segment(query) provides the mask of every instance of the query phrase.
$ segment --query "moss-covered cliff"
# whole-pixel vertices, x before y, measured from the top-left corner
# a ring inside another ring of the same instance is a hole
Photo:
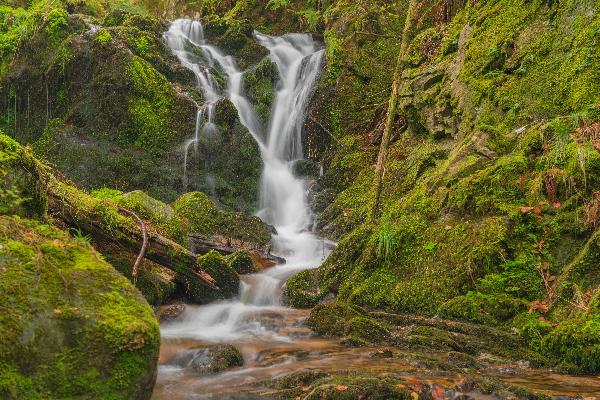
[[[257,187],[261,164],[257,146],[250,135],[238,121],[235,109],[227,101],[220,105],[217,122],[220,136],[199,154],[190,157],[187,167],[188,179],[184,183],[184,143],[194,135],[197,108],[203,101],[192,73],[181,66],[161,38],[168,22],[155,20],[144,8],[123,2],[74,2],[41,0],[22,5],[2,5],[0,11],[0,128],[23,144],[32,144],[36,154],[52,163],[69,178],[88,189],[110,187],[127,191],[141,189],[162,200],[172,201],[185,191],[200,190],[209,193],[226,208],[249,211],[256,207],[257,191],[247,187]],[[251,32],[237,34],[247,43]],[[212,162],[207,167],[206,158],[210,156]]]
[[[319,221],[324,232],[342,241],[317,274],[318,291],[301,277],[291,283],[324,297],[329,291],[346,301],[370,307],[443,316],[447,318],[518,328],[536,349],[559,357],[566,369],[597,372],[596,356],[585,354],[583,342],[595,348],[597,331],[594,302],[600,278],[593,266],[599,264],[597,243],[600,146],[598,139],[600,72],[595,66],[600,60],[598,2],[440,1],[419,2],[419,18],[410,21],[410,44],[399,87],[399,106],[385,170],[380,220],[369,219],[374,199],[375,163],[386,111],[399,36],[408,1],[386,9],[373,0],[367,8],[378,11],[356,17],[362,5],[339,2],[325,13],[328,66],[313,111],[320,124],[308,128],[310,143],[317,143],[315,151],[327,166],[315,204],[322,213]]]

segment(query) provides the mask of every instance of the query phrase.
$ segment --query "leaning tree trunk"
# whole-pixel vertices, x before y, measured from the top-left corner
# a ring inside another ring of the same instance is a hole
[[[385,170],[385,163],[387,159],[388,149],[397,112],[398,97],[402,75],[408,53],[409,44],[414,32],[419,9],[419,2],[416,0],[410,0],[409,6],[406,14],[400,49],[398,55],[393,77],[392,89],[388,105],[387,117],[379,150],[376,168],[375,187],[375,196],[371,216],[372,220],[376,220],[379,216],[380,210],[381,195]]]

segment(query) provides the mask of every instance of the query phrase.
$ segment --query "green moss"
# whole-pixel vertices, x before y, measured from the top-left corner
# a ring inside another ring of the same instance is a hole
[[[248,274],[252,274],[258,272],[255,267],[252,259],[249,253],[243,251],[239,251],[232,254],[226,257],[229,267],[236,271],[239,275]]]
[[[391,333],[381,323],[370,318],[362,317],[353,317],[347,321],[347,325],[344,333],[352,343],[382,343],[391,338]]]
[[[191,192],[183,195],[172,204],[177,216],[170,225],[174,231],[179,230],[178,236],[182,237],[186,233],[192,233],[209,236],[214,235],[219,235],[234,239],[238,239],[263,246],[269,243],[271,239],[271,228],[256,217],[251,217],[242,213],[222,212],[206,194],[198,192]],[[187,223],[182,222],[183,218]]]
[[[284,289],[284,298],[287,305],[297,308],[310,308],[315,306],[323,298],[325,294],[318,289],[317,270],[307,270],[299,273],[287,280]]]
[[[100,45],[104,45],[111,41],[112,40],[112,36],[108,30],[104,29],[99,29],[96,34],[95,39],[96,43]]]
[[[2,396],[24,398],[68,398],[88,396],[102,398],[144,398],[152,391],[158,354],[159,338],[158,325],[152,311],[135,288],[124,278],[119,275],[88,245],[73,240],[65,233],[51,226],[16,218],[0,217],[0,234],[3,245],[0,254],[5,266],[2,293],[2,303],[9,306],[0,318],[0,329],[3,345],[1,363],[8,366],[3,372],[1,390]]]
[[[499,324],[510,320],[518,314],[527,310],[529,305],[526,301],[503,294],[488,295],[476,292],[470,292],[463,296],[458,296],[441,305],[438,310],[438,315],[443,318],[453,319],[479,323],[492,324]]]
[[[220,290],[206,288],[203,301],[207,303],[213,301],[220,299],[229,299],[235,297],[239,291],[240,280],[236,271],[227,263],[227,259],[214,250],[198,258],[198,265],[215,280]]]
[[[166,150],[174,133],[171,126],[171,117],[174,113],[173,109],[174,103],[172,89],[167,80],[146,61],[138,57],[134,57],[127,69],[127,76],[132,89],[127,101],[127,108],[134,124],[130,133],[134,139],[135,145],[148,151],[157,154]]]

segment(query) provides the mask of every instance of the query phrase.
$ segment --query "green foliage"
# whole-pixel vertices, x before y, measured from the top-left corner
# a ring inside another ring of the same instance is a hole
[[[290,0],[269,0],[267,3],[267,8],[271,10],[275,11],[282,8],[286,8],[290,6]]]
[[[104,45],[108,43],[112,40],[112,36],[108,30],[104,29],[100,29],[96,32],[95,41],[100,45]]]
[[[321,21],[321,15],[319,11],[315,9],[311,8],[300,10],[295,13],[300,16],[303,20],[307,27],[309,31],[316,31],[318,28]]]

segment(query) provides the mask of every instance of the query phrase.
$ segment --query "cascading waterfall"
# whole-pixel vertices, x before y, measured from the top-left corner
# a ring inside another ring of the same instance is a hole
[[[312,217],[307,200],[307,189],[303,180],[295,177],[292,171],[293,163],[302,158],[302,127],[311,93],[318,74],[323,52],[310,35],[296,34],[274,37],[255,33],[256,40],[269,51],[269,57],[275,64],[279,73],[279,81],[270,119],[265,128],[243,92],[243,71],[239,70],[233,58],[222,53],[219,49],[206,43],[201,23],[189,20],[176,20],[165,35],[168,44],[184,66],[194,71],[205,96],[207,115],[205,127],[213,123],[215,104],[226,96],[236,107],[240,120],[257,142],[264,165],[260,188],[260,210],[257,215],[276,228],[278,233],[273,237],[274,251],[286,257],[287,263],[269,269],[261,273],[243,277],[239,298],[199,307],[188,307],[180,318],[162,327],[163,338],[183,338],[214,342],[228,342],[251,338],[285,341],[290,340],[265,324],[261,316],[269,312],[284,312],[280,299],[281,288],[286,279],[294,273],[304,269],[318,267],[325,253],[324,241],[311,233]],[[227,87],[222,92],[205,66],[219,67],[227,79]],[[202,118],[199,111],[194,138],[186,143],[186,148],[197,142]]]
[[[168,46],[176,56],[182,65],[194,73],[198,86],[204,95],[204,104],[197,109],[194,137],[186,141],[184,145],[184,155],[183,178],[184,188],[187,188],[187,172],[190,147],[194,145],[194,150],[197,154],[201,138],[201,134],[209,141],[215,139],[218,135],[218,130],[214,122],[215,109],[218,102],[222,97],[218,84],[210,71],[210,66],[203,66],[199,55],[195,53],[194,49],[203,49],[205,45],[203,25],[197,21],[180,19],[173,22],[164,36]]]

